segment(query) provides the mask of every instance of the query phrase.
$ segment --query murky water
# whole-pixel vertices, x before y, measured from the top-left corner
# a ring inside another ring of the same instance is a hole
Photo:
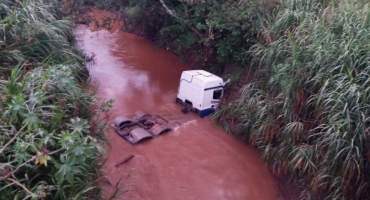
[[[129,190],[117,199],[158,200],[223,200],[274,200],[278,199],[277,183],[265,166],[259,159],[255,151],[226,133],[220,127],[214,126],[209,118],[200,119],[197,115],[191,113],[184,116],[180,111],[181,107],[174,103],[181,72],[190,68],[171,53],[165,50],[157,49],[153,43],[139,37],[113,29],[109,31],[80,25],[76,30],[84,50],[89,54],[95,53],[95,62],[90,68],[90,73],[92,77],[92,85],[97,88],[97,95],[100,100],[115,99],[115,103],[111,111],[112,119],[120,115],[128,115],[137,110],[143,110],[149,112],[159,112],[170,121],[178,121],[179,126],[173,131],[159,136],[135,146],[131,145],[121,138],[112,129],[105,132],[111,140],[111,146],[105,166],[106,183],[102,183],[106,197],[112,194],[115,184],[122,178],[122,188]],[[134,158],[119,167],[114,166],[132,153]],[[94,10],[94,15],[100,17],[111,15],[106,12]]]

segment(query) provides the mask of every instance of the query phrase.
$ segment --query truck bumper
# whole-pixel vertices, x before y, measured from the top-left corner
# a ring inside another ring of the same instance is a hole
[[[202,118],[207,116],[214,112],[214,109],[210,108],[208,109],[207,109],[199,111],[199,116]]]

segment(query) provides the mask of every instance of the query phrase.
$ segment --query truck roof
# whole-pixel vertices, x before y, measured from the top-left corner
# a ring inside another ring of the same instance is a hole
[[[182,73],[182,77],[181,78],[186,80],[189,82],[191,82],[193,78],[197,79],[197,83],[199,81],[203,83],[205,88],[221,86],[223,86],[223,79],[213,74],[203,70],[187,70]]]

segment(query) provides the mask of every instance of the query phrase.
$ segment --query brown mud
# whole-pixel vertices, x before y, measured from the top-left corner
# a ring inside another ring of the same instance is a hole
[[[103,188],[104,196],[109,197],[114,191],[114,185],[122,179],[120,186],[128,191],[116,199],[159,200],[192,199],[206,200],[210,199],[255,200],[276,200],[281,199],[277,182],[265,164],[261,162],[255,150],[247,146],[212,123],[210,118],[200,119],[194,112],[184,115],[180,112],[181,106],[174,103],[181,71],[191,69],[187,64],[181,63],[177,57],[168,51],[156,48],[154,44],[138,36],[120,31],[121,21],[111,25],[108,31],[95,21],[90,21],[90,27],[79,25],[76,29],[76,35],[83,50],[89,55],[95,55],[94,60],[89,68],[92,86],[97,90],[97,96],[100,101],[111,99],[116,100],[110,114],[111,119],[121,115],[130,115],[137,110],[142,110],[152,113],[159,113],[168,120],[178,125],[174,130],[134,146],[131,145],[121,138],[112,130],[105,131],[111,142],[104,168],[104,175],[107,181],[101,184]],[[110,13],[93,9],[90,15],[100,20],[101,24],[108,19],[114,19],[115,15]],[[115,166],[130,155],[135,156],[124,164]]]

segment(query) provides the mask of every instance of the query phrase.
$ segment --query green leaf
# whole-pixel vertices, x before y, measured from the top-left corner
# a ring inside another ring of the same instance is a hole
[[[72,149],[72,153],[77,156],[79,156],[85,154],[85,151],[89,150],[85,147],[81,145],[82,146],[78,145],[80,146],[76,146]]]
[[[66,180],[71,184],[73,184],[73,177],[74,179],[73,173],[68,173],[66,176]]]
[[[31,112],[27,114],[22,115],[26,118],[23,121],[23,123],[27,123],[27,125],[29,129],[33,129],[31,128],[33,127],[37,129],[39,126],[41,122],[37,114],[32,112]]]
[[[17,96],[13,97],[13,98],[10,104],[9,103],[9,108],[6,112],[6,114],[10,114],[14,117],[18,115],[18,114],[22,114],[26,112],[27,110],[25,99],[24,95],[22,94],[18,94]]]
[[[89,133],[89,131],[90,125],[89,125],[87,120],[84,120],[77,117],[76,119],[71,119],[71,123],[67,125],[71,126],[70,127],[72,131],[72,132],[76,132],[80,134],[83,132],[88,133]]]
[[[41,104],[45,98],[44,95],[44,93],[38,92],[34,93],[32,93],[29,97],[28,101],[31,105],[32,106],[37,104]]]
[[[61,185],[64,181],[65,180],[71,184],[73,184],[74,180],[74,176],[78,174],[81,174],[82,171],[79,169],[78,165],[82,165],[82,163],[76,163],[75,156],[70,154],[62,154],[60,157],[60,159],[63,164],[58,164],[55,166],[59,169],[57,173],[56,174],[56,178],[59,185]]]
[[[59,166],[57,164],[57,166],[59,169],[57,173],[55,175],[56,179],[58,184],[60,185],[64,182],[65,178],[69,173],[70,175],[68,176],[69,180],[71,180],[71,178],[73,179],[72,169],[70,165],[66,164],[63,164]],[[67,181],[69,182],[71,181],[69,181]]]
[[[80,137],[79,136],[77,133],[73,132],[65,132],[63,131],[61,135],[61,137],[59,141],[59,143],[63,145],[64,146],[68,146],[68,147],[72,144],[73,144],[77,141],[78,141]]]

